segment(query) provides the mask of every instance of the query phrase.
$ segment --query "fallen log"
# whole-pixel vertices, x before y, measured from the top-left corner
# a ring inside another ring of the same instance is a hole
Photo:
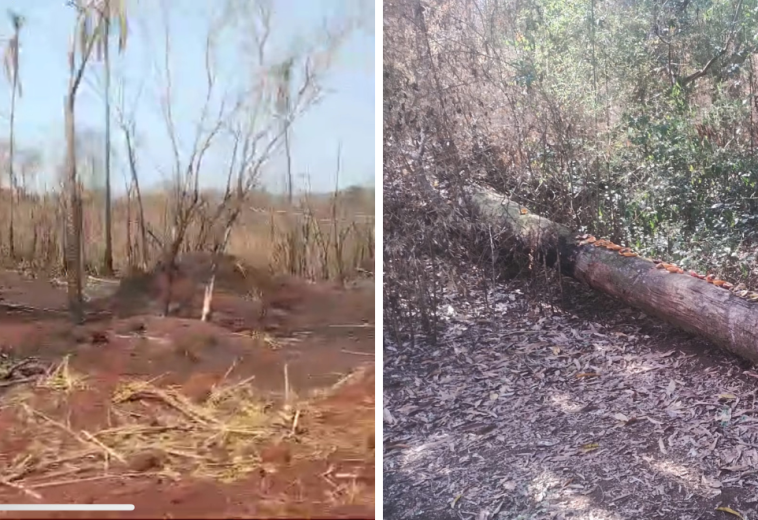
[[[490,189],[479,186],[468,186],[466,192],[479,221],[500,234],[515,239],[521,248],[543,255],[546,264],[594,289],[610,295],[648,314],[662,319],[682,329],[705,338],[720,347],[754,363],[758,363],[758,302],[741,297],[726,288],[729,284],[714,280],[719,286],[683,272],[666,264],[658,265],[652,260],[639,257],[628,251],[620,251],[620,246],[610,250],[610,242],[602,241],[608,247],[597,247],[569,229],[540,216],[531,214],[527,209]]]

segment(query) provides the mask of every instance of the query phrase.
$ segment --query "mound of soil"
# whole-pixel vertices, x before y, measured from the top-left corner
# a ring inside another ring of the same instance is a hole
[[[232,255],[216,255],[217,263],[215,292],[259,300],[261,304],[271,307],[291,309],[302,299],[302,283],[287,277],[275,276],[263,269],[243,264]],[[169,269],[166,265],[160,264],[149,272],[133,274],[122,279],[116,291],[107,304],[109,310],[120,316],[160,312],[169,288]],[[171,299],[176,311],[171,313],[181,316],[196,316],[201,310],[205,287],[211,276],[214,254],[207,252],[192,252],[179,257],[173,270],[171,286]]]
[[[218,289],[240,294],[248,292],[250,284],[260,283],[258,279],[266,278],[267,274],[261,270],[245,265],[237,258],[229,254],[215,255],[209,252],[200,251],[188,253],[179,257],[177,261],[177,267],[180,274],[197,283],[204,284],[210,279],[214,255],[217,259],[216,285]]]

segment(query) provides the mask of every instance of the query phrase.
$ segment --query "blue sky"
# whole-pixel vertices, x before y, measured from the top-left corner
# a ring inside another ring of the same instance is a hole
[[[364,28],[354,31],[338,52],[322,82],[327,91],[323,99],[294,125],[292,137],[293,172],[301,176],[296,187],[322,191],[334,188],[338,144],[341,148],[340,186],[374,184],[374,125],[375,105],[373,2],[362,0],[371,17]],[[44,172],[38,182],[42,184],[53,182],[53,173],[63,158],[63,102],[68,80],[67,51],[74,23],[74,13],[64,0],[29,0],[23,3],[9,0],[0,0],[0,36],[5,40],[12,32],[4,14],[11,6],[27,18],[21,37],[21,78],[24,90],[16,111],[16,141],[19,148],[36,147],[44,152]],[[130,36],[126,52],[114,60],[114,67],[119,69],[113,91],[123,88],[127,108],[134,105],[139,143],[140,181],[147,185],[161,182],[172,168],[173,159],[165,123],[160,111],[160,95],[163,89],[163,20],[158,0],[127,0],[130,11]],[[173,105],[183,149],[183,157],[187,157],[206,92],[203,49],[210,20],[221,2],[209,0],[170,0],[168,10],[172,44],[171,60],[174,101]],[[281,56],[289,50],[313,40],[311,35],[320,34],[325,19],[356,8],[357,0],[272,0],[273,12],[271,46],[272,56]],[[105,123],[101,89],[102,65],[92,61],[88,66],[88,78],[78,93],[76,114],[78,130],[102,131]],[[230,37],[220,39],[217,49],[218,87],[233,89],[253,74]],[[218,184],[228,156],[228,141],[221,140],[208,154],[203,171],[203,182]],[[284,159],[279,155],[268,164],[262,181],[272,190],[281,190],[283,186]],[[126,164],[121,148],[122,136],[116,129],[114,119],[114,181],[117,188],[123,186]],[[6,80],[0,90],[0,114],[7,117],[10,105],[10,88]],[[7,139],[7,122],[0,123],[0,136]]]

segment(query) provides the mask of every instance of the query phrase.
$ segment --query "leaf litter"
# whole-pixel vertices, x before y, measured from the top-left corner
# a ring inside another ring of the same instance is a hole
[[[542,303],[529,300],[525,281],[513,281],[484,296],[470,292],[467,300],[448,287],[442,305],[445,324],[436,347],[417,338],[416,345],[396,344],[384,337],[384,517],[390,519],[416,518],[515,519],[660,519],[758,518],[758,408],[756,404],[756,369],[731,355],[569,280],[563,281],[565,298],[547,295]]]

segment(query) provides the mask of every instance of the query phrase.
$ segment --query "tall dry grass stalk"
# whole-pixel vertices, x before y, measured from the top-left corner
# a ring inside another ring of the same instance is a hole
[[[296,209],[286,210],[284,204],[268,203],[265,209],[250,207],[244,209],[230,234],[227,251],[245,263],[277,273],[287,273],[315,280],[345,281],[365,270],[373,271],[375,221],[369,204],[342,203],[339,196],[311,196],[303,198]],[[0,236],[0,260],[4,265],[57,275],[64,272],[62,253],[64,249],[59,194],[53,192],[40,195],[18,194],[14,209],[16,261],[11,260],[7,235]],[[145,193],[143,199],[145,218],[149,234],[155,238],[148,243],[148,251],[142,252],[137,221],[139,212],[136,199],[124,196],[113,201],[113,239],[114,267],[120,275],[141,268],[143,253],[152,265],[159,259],[161,252],[159,241],[164,243],[170,235],[170,223],[167,219],[169,200],[164,195]],[[102,274],[102,261],[105,245],[103,239],[103,200],[99,195],[86,192],[83,196],[83,261],[85,271],[95,275]],[[212,233],[200,232],[208,225],[206,212],[201,211],[190,225],[184,251],[213,249]],[[1,193],[0,198],[0,221],[7,221],[11,207],[4,200],[8,193]],[[208,208],[213,207],[208,195]]]

